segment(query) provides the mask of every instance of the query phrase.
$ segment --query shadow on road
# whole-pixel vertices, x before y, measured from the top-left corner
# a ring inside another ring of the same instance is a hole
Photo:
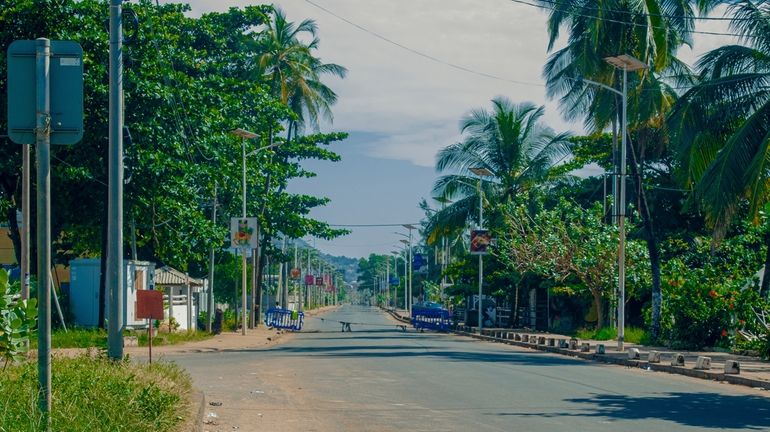
[[[564,401],[580,405],[577,410],[563,413],[543,412],[504,412],[487,414],[502,416],[563,418],[572,417],[591,417],[621,420],[662,420],[702,429],[727,429],[768,430],[770,426],[770,400],[759,396],[745,395],[729,395],[714,393],[690,392],[668,392],[649,396],[636,397],[632,396],[608,394],[597,394],[591,397],[584,398],[564,399]]]

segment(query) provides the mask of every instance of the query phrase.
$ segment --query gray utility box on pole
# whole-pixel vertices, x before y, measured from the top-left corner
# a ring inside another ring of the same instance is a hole
[[[50,41],[51,50],[50,71],[50,144],[73,145],[83,138],[83,51],[79,44],[69,41]],[[36,40],[20,40],[12,43],[8,49],[8,136],[14,142],[20,144],[35,144],[36,116]]]

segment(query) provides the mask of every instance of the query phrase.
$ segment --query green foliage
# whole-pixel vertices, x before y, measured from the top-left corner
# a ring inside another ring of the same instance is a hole
[[[662,322],[663,337],[669,339],[673,347],[698,348],[715,346],[730,347],[734,345],[735,331],[747,329],[754,331],[758,330],[755,310],[767,308],[767,301],[761,298],[749,278],[735,278],[728,274],[714,274],[712,268],[687,268],[680,258],[668,262],[664,270]]]
[[[575,337],[580,339],[604,341],[615,340],[617,339],[617,329],[610,327],[605,327],[598,329],[580,329],[575,333]],[[643,344],[641,345],[652,343],[648,332],[643,329],[634,327],[626,327],[624,331],[624,340],[629,343],[638,344]]]
[[[30,338],[37,321],[37,304],[36,299],[22,300],[19,295],[19,284],[10,285],[7,270],[0,269],[0,359],[4,360],[4,369],[10,361],[22,361],[29,348]]]
[[[153,334],[153,346],[170,345],[183,343],[200,341],[209,339],[214,335],[201,331],[189,331],[168,333],[155,331]],[[146,332],[138,333],[138,340],[139,346],[148,346],[148,336]]]
[[[151,365],[133,363],[128,361],[116,362],[101,357],[88,354],[73,358],[54,357],[52,365],[52,390],[56,408],[52,410],[51,429],[60,432],[80,432],[85,429],[96,432],[130,432],[143,430],[162,432],[176,431],[182,419],[187,417],[192,380],[179,366],[169,363],[156,362]],[[0,432],[34,431],[40,430],[41,420],[36,404],[37,398],[37,365],[31,361],[8,368],[0,377],[0,412],[3,420],[0,424]]]

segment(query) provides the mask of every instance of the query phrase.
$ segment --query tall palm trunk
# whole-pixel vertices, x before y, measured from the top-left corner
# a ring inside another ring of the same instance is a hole
[[[659,250],[657,239],[654,232],[653,222],[645,190],[643,189],[644,178],[633,146],[629,145],[631,151],[632,161],[631,165],[632,175],[637,179],[639,186],[639,195],[641,207],[641,212],[647,248],[650,261],[652,284],[652,319],[650,332],[653,341],[657,341],[660,334],[661,308],[662,304],[661,279],[660,273],[661,269]]]

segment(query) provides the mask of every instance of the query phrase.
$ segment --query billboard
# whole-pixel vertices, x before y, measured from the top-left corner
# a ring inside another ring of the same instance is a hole
[[[492,240],[491,237],[491,233],[487,230],[472,230],[471,233],[470,253],[474,255],[481,255],[488,254],[488,248]]]
[[[231,246],[235,248],[244,249],[256,249],[258,246],[257,225],[257,218],[231,218]]]

